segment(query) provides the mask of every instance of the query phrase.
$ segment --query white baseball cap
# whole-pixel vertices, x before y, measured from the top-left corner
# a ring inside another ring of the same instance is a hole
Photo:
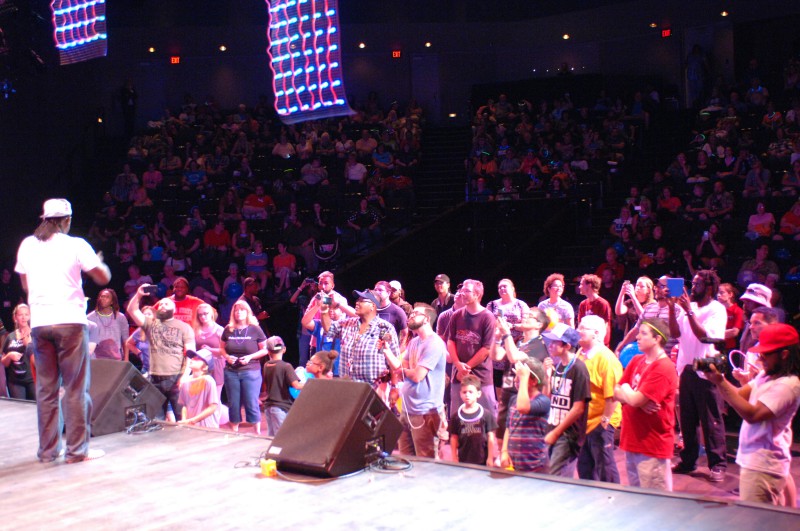
[[[53,198],[45,201],[43,205],[43,213],[41,218],[46,219],[51,218],[68,217],[72,216],[72,211],[71,204],[66,199],[60,198]]]

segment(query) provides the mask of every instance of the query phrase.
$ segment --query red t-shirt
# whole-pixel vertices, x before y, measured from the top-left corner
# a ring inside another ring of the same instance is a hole
[[[297,266],[296,265],[296,258],[292,253],[288,253],[284,256],[277,254],[273,259],[273,268],[276,272],[283,268],[287,268],[291,270],[295,270]]]
[[[580,304],[578,309],[578,313],[576,321],[576,325],[579,324],[581,319],[586,315],[598,315],[605,321],[607,326],[606,335],[604,341],[606,347],[610,347],[612,313],[610,304],[607,300],[601,297],[597,297],[595,300],[590,302],[588,299],[584,299]]]
[[[195,313],[198,306],[205,302],[201,299],[191,295],[187,295],[183,300],[179,301],[174,298],[174,296],[170,297],[174,302],[176,308],[174,317],[192,327],[194,323]]]
[[[673,458],[674,448],[675,403],[677,391],[678,379],[675,365],[668,357],[662,357],[649,365],[645,363],[645,354],[634,356],[625,370],[619,385],[627,383],[635,390],[640,392],[650,400],[661,405],[661,409],[650,415],[640,408],[622,404],[622,428],[620,442],[620,448],[625,451],[638,453],[661,459]]]
[[[726,308],[727,320],[726,325],[726,329],[737,328],[741,331],[744,326],[744,316],[743,309],[739,306],[733,303],[731,306]],[[729,350],[737,348],[738,340],[739,339],[735,338],[729,338],[725,340],[725,348]]]
[[[260,208],[267,209],[275,205],[275,204],[271,197],[267,195],[260,197],[254,193],[247,196],[244,202],[244,206],[256,208]]]
[[[217,233],[214,229],[208,229],[204,235],[204,246],[215,248],[226,246],[228,248],[231,244],[230,234],[227,230],[223,230],[221,233]]]

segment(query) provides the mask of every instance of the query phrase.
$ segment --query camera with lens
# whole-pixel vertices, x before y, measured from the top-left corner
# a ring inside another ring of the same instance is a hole
[[[728,361],[726,357],[720,354],[721,355],[699,358],[695,359],[693,362],[693,367],[695,371],[704,372],[711,372],[711,365],[715,366],[717,371],[724,374],[728,369]]]

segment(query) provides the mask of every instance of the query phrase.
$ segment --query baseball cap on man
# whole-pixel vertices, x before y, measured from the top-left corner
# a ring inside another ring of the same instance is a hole
[[[766,286],[756,283],[750,283],[747,287],[744,294],[740,298],[740,300],[750,300],[762,306],[771,307],[772,290]]]
[[[577,348],[579,344],[580,335],[575,329],[563,323],[557,323],[549,330],[542,333],[542,336],[547,339],[559,341],[569,344],[574,347]]]
[[[375,294],[371,290],[367,289],[360,292],[356,290],[353,291],[353,294],[359,299],[364,299],[374,303],[377,309],[380,305],[379,300]]]
[[[450,284],[450,280],[448,275],[444,274],[437,274],[434,280],[435,284],[437,282],[442,282]]]
[[[43,213],[41,216],[42,219],[66,217],[72,216],[72,210],[70,202],[62,198],[53,198],[45,201],[43,205]]]
[[[770,352],[784,348],[800,343],[800,338],[796,329],[790,325],[781,323],[775,323],[767,325],[763,328],[759,336],[759,343],[748,350],[760,353]]]
[[[389,282],[390,287],[391,285],[392,290],[397,291],[402,290],[402,286],[400,282],[396,280],[393,280]]]

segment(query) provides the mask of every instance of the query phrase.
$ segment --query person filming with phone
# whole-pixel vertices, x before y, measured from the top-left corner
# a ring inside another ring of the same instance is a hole
[[[699,270],[692,280],[691,291],[676,297],[676,292],[670,289],[669,308],[669,319],[670,335],[678,338],[680,347],[676,364],[679,375],[679,397],[681,430],[684,438],[684,447],[681,451],[681,461],[672,469],[675,474],[689,474],[695,471],[699,452],[697,426],[702,425],[710,473],[709,481],[720,482],[724,480],[727,466],[725,428],[722,416],[722,401],[718,388],[707,380],[705,373],[693,370],[694,359],[711,357],[716,354],[715,345],[702,342],[708,338],[723,339],[727,321],[726,308],[715,299],[720,282],[716,272],[709,270]]]

